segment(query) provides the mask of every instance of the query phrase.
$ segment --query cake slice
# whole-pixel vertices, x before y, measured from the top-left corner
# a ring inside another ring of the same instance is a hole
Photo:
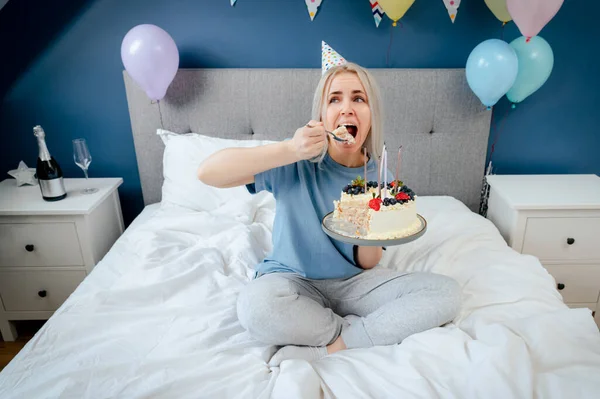
[[[346,127],[347,126],[341,125],[339,127],[335,129],[332,133],[337,137],[344,140],[348,141],[348,143],[353,144],[356,142],[354,136],[348,132],[348,131]]]

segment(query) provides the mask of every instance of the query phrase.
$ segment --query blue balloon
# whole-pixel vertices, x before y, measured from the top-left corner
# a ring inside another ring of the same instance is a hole
[[[548,79],[552,71],[554,63],[554,57],[552,49],[545,39],[539,36],[534,36],[529,41],[524,37],[520,37],[512,41],[510,45],[515,51],[517,56],[519,65],[517,77],[515,83],[507,93],[507,97],[513,104],[521,102],[540,88]]]
[[[517,76],[518,70],[518,59],[515,51],[507,42],[497,39],[489,39],[476,46],[469,55],[466,65],[466,75],[467,81],[471,89],[488,109],[495,105],[500,98],[505,95],[513,85]]]

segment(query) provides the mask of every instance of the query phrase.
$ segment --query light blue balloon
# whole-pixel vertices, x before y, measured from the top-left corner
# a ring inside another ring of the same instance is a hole
[[[517,55],[519,66],[517,77],[515,83],[507,93],[507,97],[513,104],[521,102],[540,88],[548,79],[552,71],[554,63],[554,57],[552,49],[546,40],[539,36],[533,36],[528,43],[525,37],[520,37],[512,41],[510,45],[515,51]]]
[[[476,46],[469,55],[466,65],[466,75],[467,81],[471,89],[488,109],[495,105],[500,98],[505,95],[513,85],[517,76],[518,70],[518,59],[515,51],[507,42],[497,39],[489,39]]]

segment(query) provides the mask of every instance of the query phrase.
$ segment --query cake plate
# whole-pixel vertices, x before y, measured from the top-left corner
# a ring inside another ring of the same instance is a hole
[[[348,222],[333,219],[333,212],[331,212],[324,216],[321,224],[323,231],[332,238],[347,243],[362,246],[392,246],[405,244],[413,241],[421,237],[427,231],[427,222],[419,213],[417,216],[422,225],[416,231],[406,236],[388,239],[365,239],[356,234],[356,228]]]

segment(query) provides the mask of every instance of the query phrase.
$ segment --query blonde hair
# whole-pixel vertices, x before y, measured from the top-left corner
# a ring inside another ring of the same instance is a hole
[[[313,100],[312,111],[312,119],[316,121],[322,121],[322,117],[326,111],[327,106],[325,90],[329,87],[335,76],[342,73],[355,73],[363,86],[367,97],[371,115],[371,128],[366,139],[364,144],[372,159],[379,160],[382,154],[381,153],[384,141],[383,124],[380,93],[379,88],[373,76],[364,68],[354,63],[347,63],[340,66],[333,66],[323,74],[316,88]],[[311,161],[321,161],[324,157],[327,150],[327,146],[325,146],[323,154]]]

